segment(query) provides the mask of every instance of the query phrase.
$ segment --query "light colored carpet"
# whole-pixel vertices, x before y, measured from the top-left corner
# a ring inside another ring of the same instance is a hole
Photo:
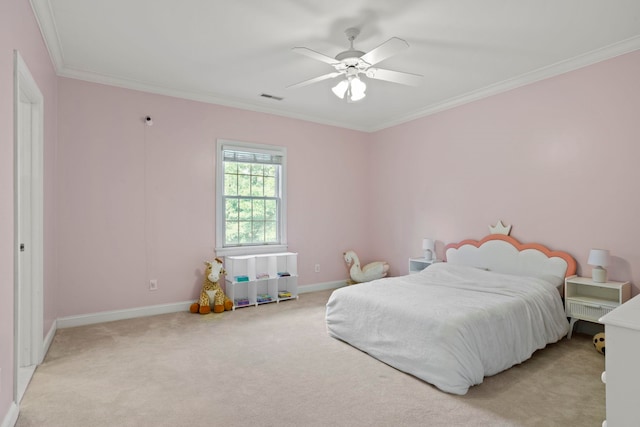
[[[38,368],[20,405],[17,427],[44,426],[77,427],[124,426],[379,426],[600,426],[605,417],[605,387],[600,380],[605,358],[593,349],[589,336],[577,334],[572,338],[549,346],[522,364],[489,378],[462,397],[447,394],[424,382],[394,369],[327,335],[324,320],[325,305],[330,291],[302,294],[299,300],[245,308],[220,314],[198,315],[185,312],[59,330],[43,364]]]

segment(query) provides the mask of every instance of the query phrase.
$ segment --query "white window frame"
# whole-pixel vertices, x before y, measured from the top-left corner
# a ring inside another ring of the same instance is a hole
[[[287,151],[286,147],[228,140],[218,138],[216,150],[216,256],[247,255],[251,254],[287,252],[287,204],[286,173]],[[243,246],[225,247],[223,240],[224,214],[225,212],[223,200],[224,192],[224,165],[222,153],[223,149],[228,149],[260,153],[272,154],[282,156],[282,161],[280,179],[280,186],[281,194],[279,216],[280,244]]]

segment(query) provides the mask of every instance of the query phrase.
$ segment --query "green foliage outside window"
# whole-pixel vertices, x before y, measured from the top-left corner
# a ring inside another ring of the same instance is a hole
[[[258,245],[279,243],[278,220],[279,193],[278,189],[279,165],[254,163],[247,163],[232,161],[224,161],[224,191],[225,223],[224,246]]]

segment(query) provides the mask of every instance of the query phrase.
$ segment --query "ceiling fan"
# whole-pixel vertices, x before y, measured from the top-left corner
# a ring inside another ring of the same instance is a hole
[[[295,52],[326,63],[334,67],[336,71],[326,74],[288,86],[287,88],[297,88],[340,76],[346,77],[331,89],[337,97],[342,99],[346,98],[348,102],[359,101],[365,97],[366,85],[360,78],[362,74],[368,78],[415,86],[420,84],[423,76],[421,75],[373,67],[376,64],[392,56],[409,47],[406,41],[396,37],[391,38],[367,53],[354,49],[353,42],[360,32],[358,28],[348,28],[345,33],[350,43],[350,50],[343,51],[333,58],[304,47],[295,47],[291,50]]]

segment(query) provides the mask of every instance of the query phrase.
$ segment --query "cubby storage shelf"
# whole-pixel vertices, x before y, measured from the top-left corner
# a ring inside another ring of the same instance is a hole
[[[226,256],[225,260],[226,280],[225,278],[227,296],[235,303],[233,309],[275,302],[293,299],[298,299],[297,275],[297,253],[286,252],[280,253],[238,256]]]

